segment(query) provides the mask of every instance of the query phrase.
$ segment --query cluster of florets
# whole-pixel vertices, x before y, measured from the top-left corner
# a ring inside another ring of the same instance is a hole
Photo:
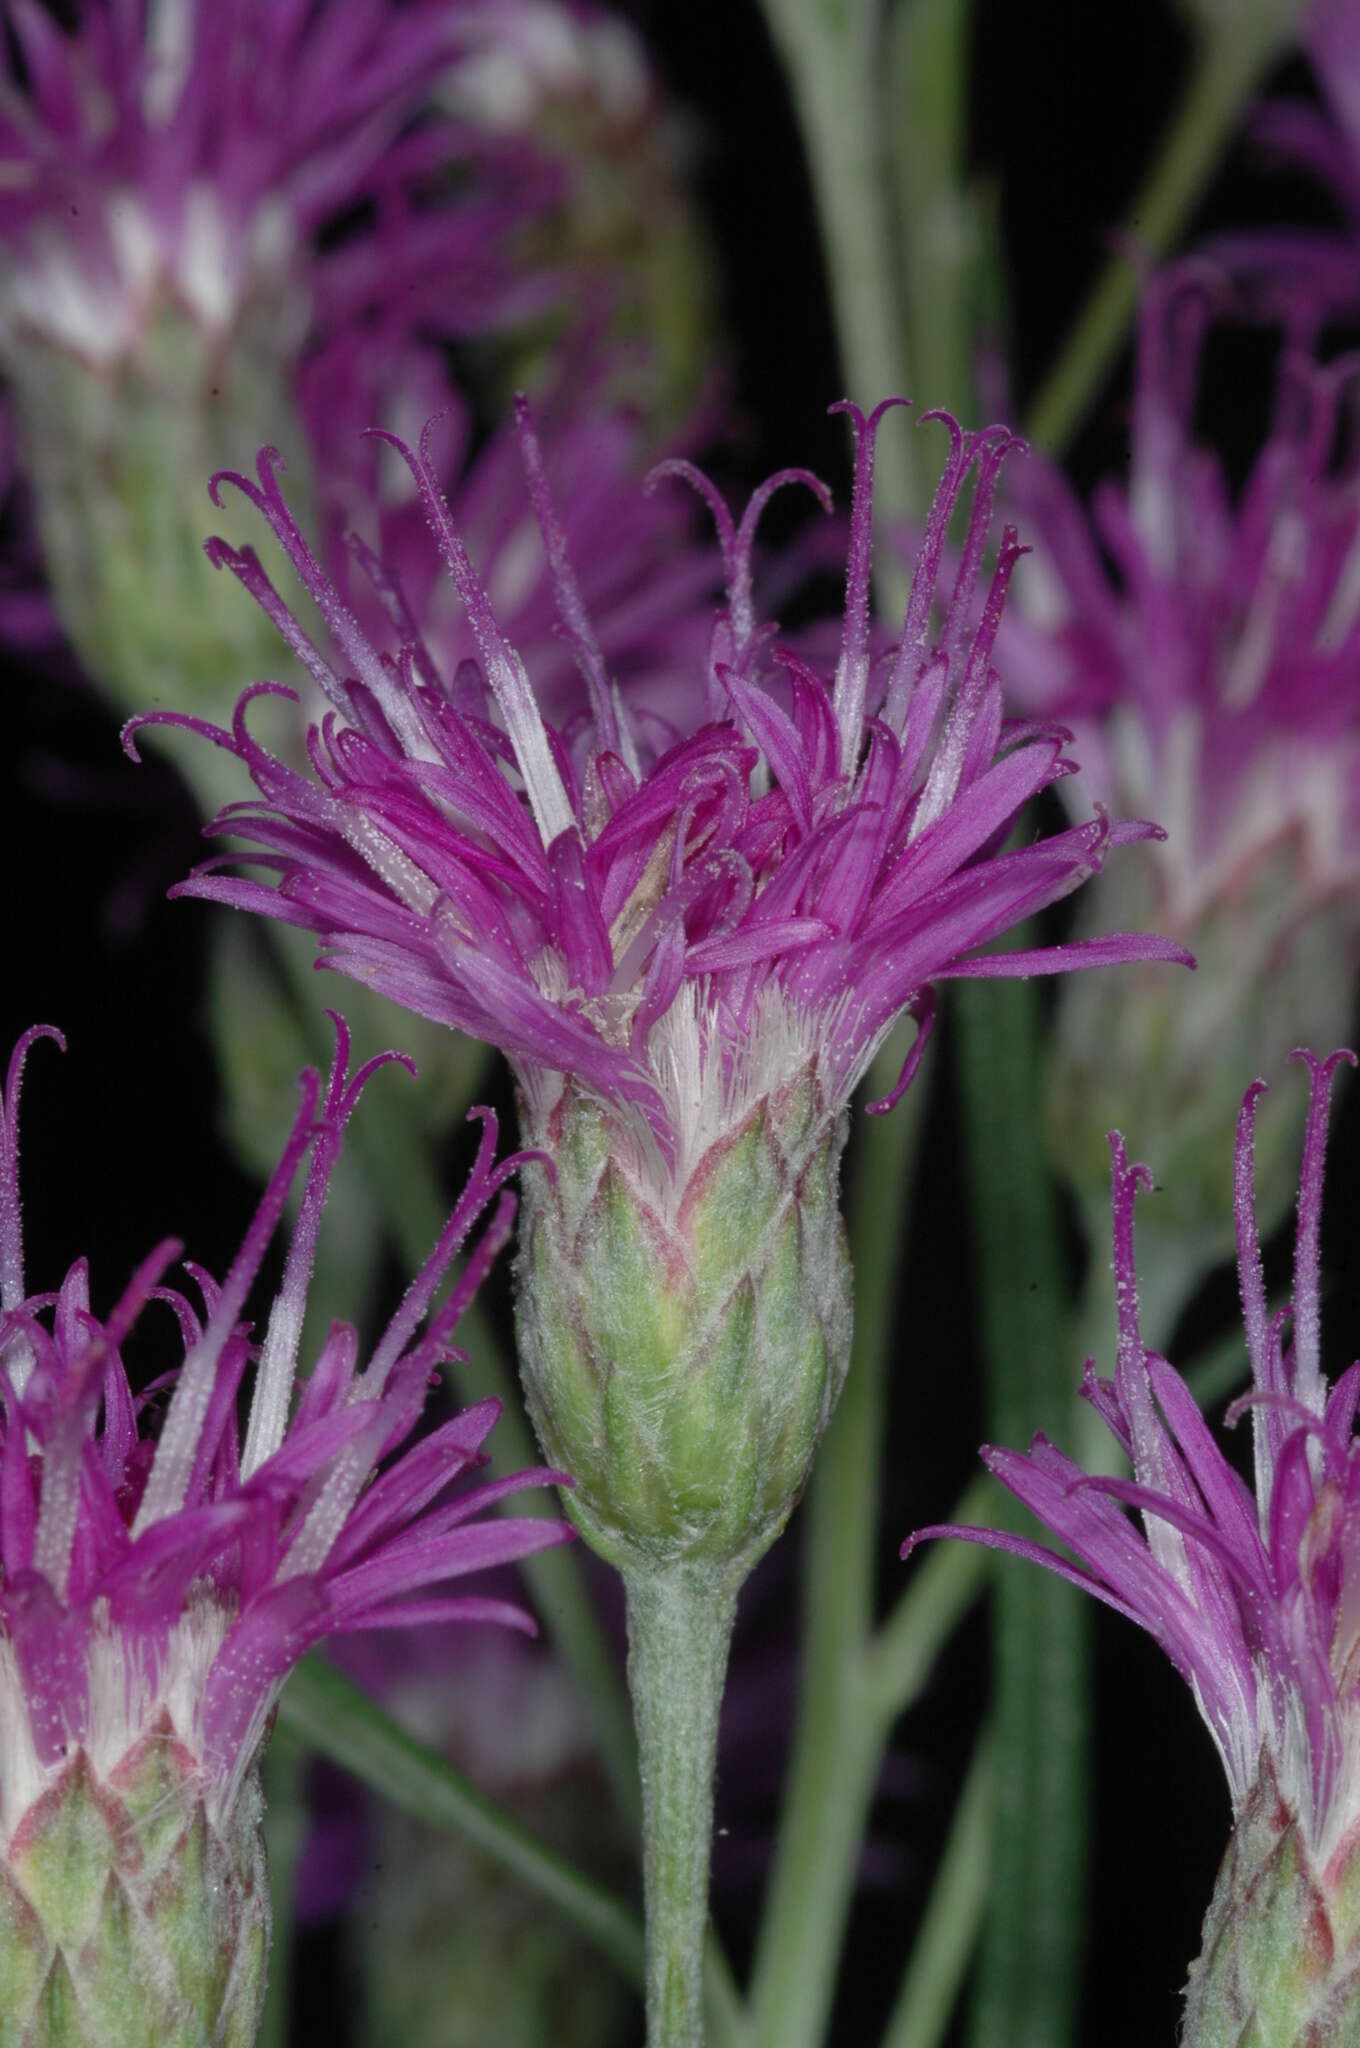
[[[689,508],[673,493],[643,492],[636,420],[608,401],[599,376],[584,374],[547,394],[536,419],[561,521],[560,546],[568,551],[609,675],[619,684],[634,723],[665,733],[686,716],[695,675],[702,671],[722,572],[714,548],[697,544]],[[471,407],[448,387],[442,369],[398,362],[371,414],[418,437],[424,420],[439,414],[442,476],[451,478],[451,515],[478,567],[497,620],[533,675],[536,696],[571,744],[588,716],[577,656],[558,623],[554,579],[524,481],[515,423],[503,421],[477,447]],[[422,640],[448,678],[479,658],[478,645],[438,551],[431,546],[426,514],[406,466],[376,437],[358,435],[345,394],[353,373],[341,367],[334,404],[320,361],[308,373],[303,394],[331,500],[323,559],[333,567],[343,597],[373,642]],[[363,351],[363,336],[350,334],[345,347]]]
[[[560,280],[517,274],[507,261],[506,235],[540,204],[555,174],[524,144],[481,152],[479,184],[454,207],[428,199],[477,148],[474,130],[449,119],[413,121],[430,104],[431,80],[487,36],[483,9],[451,0],[279,8],[261,0],[189,0],[125,7],[85,0],[69,34],[37,3],[10,10],[12,86],[0,124],[4,169],[0,232],[6,246],[6,322],[96,364],[112,362],[136,344],[164,300],[225,341],[248,304],[280,292],[325,331],[399,302],[408,323],[452,298],[466,327],[542,307],[560,290]],[[318,231],[351,208],[371,215],[369,232],[346,235],[323,257],[314,244]]]
[[[1091,523],[1056,468],[1032,460],[1018,467],[1014,489],[1042,544],[1030,613],[1011,613],[1003,635],[1007,680],[1017,703],[1073,725],[1083,770],[1075,787],[1112,802],[1148,806],[1168,833],[1155,861],[1158,917],[1184,938],[1214,904],[1251,891],[1257,870],[1286,853],[1292,866],[1288,919],[1352,887],[1360,870],[1360,590],[1354,567],[1360,542],[1355,459],[1344,411],[1355,364],[1322,365],[1291,349],[1283,357],[1270,432],[1240,492],[1234,492],[1218,459],[1194,437],[1193,418],[1205,335],[1232,298],[1226,277],[1195,261],[1159,274],[1146,291],[1141,317],[1128,488],[1105,481],[1094,495]]]
[[[348,1078],[348,1034],[337,1019],[338,1049],[327,1087],[306,1073],[297,1121],[234,1264],[222,1285],[190,1265],[202,1310],[163,1278],[181,1248],[170,1240],[152,1250],[106,1317],[92,1313],[87,1262],[76,1262],[55,1295],[24,1292],[17,1179],[18,1099],[23,1060],[40,1027],[18,1043],[0,1116],[0,1483],[0,1835],[5,1841],[54,1770],[82,1750],[99,1778],[165,1721],[201,1778],[210,1821],[229,1814],[286,1674],[310,1643],[337,1631],[459,1620],[494,1620],[532,1629],[528,1616],[507,1601],[449,1592],[451,1580],[560,1541],[570,1532],[552,1519],[477,1518],[507,1493],[557,1476],[536,1471],[451,1493],[455,1482],[475,1468],[499,1407],[485,1401],[408,1444],[459,1317],[513,1224],[513,1198],[504,1194],[445,1304],[430,1313],[439,1282],[518,1160],[495,1163],[496,1122],[488,1111],[471,1179],[429,1259],[362,1369],[353,1328],[335,1323],[293,1400],[311,1262],[328,1178],[358,1094],[384,1054]],[[179,1367],[134,1395],[120,1353],[147,1302],[164,1302],[177,1322],[184,1352]],[[312,1154],[282,1283],[259,1348],[241,1314],[296,1174]],[[237,1423],[238,1394],[251,1364],[256,1376],[243,1436]],[[172,1389],[158,1432],[147,1427],[167,1386]]]
[[[1238,1124],[1234,1181],[1239,1276],[1253,1388],[1228,1409],[1229,1423],[1250,1412],[1254,1431],[1255,1485],[1249,1488],[1218,1447],[1182,1375],[1146,1345],[1140,1330],[1132,1225],[1137,1188],[1152,1185],[1146,1166],[1130,1165],[1121,1137],[1112,1133],[1115,1278],[1120,1340],[1114,1380],[1099,1379],[1088,1359],[1082,1388],[1132,1464],[1132,1479],[1090,1475],[1041,1435],[1026,1454],[990,1446],[982,1452],[988,1467],[1074,1554],[1076,1564],[1021,1536],[994,1531],[928,1528],[911,1540],[952,1533],[1037,1561],[1078,1584],[1150,1632],[1186,1679],[1223,1759],[1236,1813],[1241,1816],[1266,1771],[1321,1867],[1360,1818],[1360,1442],[1355,1431],[1360,1361],[1328,1386],[1320,1356],[1319,1259],[1328,1099],[1334,1071],[1356,1056],[1343,1050],[1324,1062],[1304,1052],[1312,1086],[1300,1182],[1293,1301],[1269,1310],[1253,1205],[1253,1134],[1262,1080],[1247,1089]],[[1123,1509],[1142,1516],[1141,1536]]]
[[[436,485],[426,437],[418,455],[401,445],[480,654],[449,676],[398,599],[399,630],[385,651],[366,635],[303,537],[280,492],[274,451],[262,452],[257,480],[226,477],[258,506],[316,604],[339,653],[338,666],[302,631],[251,550],[209,544],[269,613],[332,707],[310,739],[311,777],[290,771],[253,737],[245,712],[272,684],[245,692],[231,731],[171,714],[243,760],[262,800],[230,806],[215,828],[247,841],[279,886],[232,878],[210,861],[184,891],[268,913],[319,933],[326,961],[413,1009],[502,1047],[541,1123],[565,1074],[634,1115],[639,1140],[676,1171],[698,1141],[816,1061],[828,1097],[845,1100],[892,1021],[908,1008],[927,1021],[938,977],[1053,971],[1113,960],[1186,957],[1157,939],[1127,937],[978,957],[985,943],[1080,884],[1116,845],[1156,835],[1154,826],[1093,821],[1032,845],[1000,850],[1029,799],[1070,771],[1061,728],[1004,722],[992,649],[1019,542],[1007,529],[978,620],[974,604],[997,477],[1013,438],[1000,426],[966,435],[949,419],[950,455],[927,526],[900,639],[883,658],[870,659],[869,592],[873,441],[882,416],[847,407],[858,438],[844,627],[835,677],[822,677],[755,623],[751,571],[753,530],[772,491],[793,481],[824,491],[805,471],[781,471],[758,490],[738,526],[699,472],[671,462],[709,497],[719,524],[729,594],[682,722],[630,719],[585,611],[524,405],[518,430],[564,631],[584,677],[590,716],[561,729],[546,721],[519,654],[506,640]],[[937,638],[930,629],[947,527],[972,472],[978,481],[965,548]]]

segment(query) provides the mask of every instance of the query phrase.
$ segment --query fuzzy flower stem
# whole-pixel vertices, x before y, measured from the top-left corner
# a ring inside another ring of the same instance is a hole
[[[878,0],[763,0],[768,28],[785,66],[801,124],[820,222],[843,373],[849,390],[873,394],[904,389],[908,384],[902,314],[894,295],[878,73],[881,20]],[[910,439],[899,432],[886,438],[879,461],[876,512],[890,520],[920,510]],[[875,567],[881,596],[889,612],[900,612],[907,593],[901,572],[885,549]]]
[[[1222,22],[1203,31],[1188,84],[1153,167],[1133,202],[1119,246],[1107,262],[1036,400],[1024,431],[1036,447],[1054,456],[1062,454],[1110,370],[1136,313],[1144,282],[1146,265],[1171,249],[1216,168],[1233,129],[1264,72],[1288,38],[1294,5],[1286,4],[1224,8]]]
[[[643,1851],[646,1916],[647,2048],[703,2048],[703,1967],[718,1721],[741,1572],[705,1561],[683,1560],[654,1568],[625,1568],[629,1635],[629,1678],[636,1720],[643,1802]]]

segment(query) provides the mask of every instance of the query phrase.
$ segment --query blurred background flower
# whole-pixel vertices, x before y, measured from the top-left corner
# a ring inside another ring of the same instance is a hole
[[[592,338],[605,400],[678,425],[712,375],[703,253],[642,47],[621,21],[533,1],[488,7],[475,0],[358,0],[342,7],[240,0],[83,1],[65,26],[36,0],[17,0],[9,12],[9,81],[0,123],[0,350],[59,616],[92,677],[128,711],[174,687],[206,706],[259,671],[268,643],[232,621],[200,557],[203,478],[267,438],[288,451],[299,496],[319,512],[344,493],[356,435],[384,418],[398,388],[404,405],[456,395],[447,349],[464,343],[498,409],[507,384]],[[619,150],[656,169],[649,185],[609,168]],[[680,287],[662,286],[672,261],[686,268]]]
[[[361,2041],[410,2043],[412,2048],[537,2048],[549,2038],[567,2048],[622,2048],[637,2027],[633,2001],[621,1979],[599,1968],[593,1951],[491,1860],[388,1807],[325,1764],[317,1764],[310,1787],[312,1821],[298,1873],[297,1909],[303,1930],[341,1924]],[[447,1756],[562,1855],[620,1889],[628,1885],[633,1850],[599,1768],[592,1729],[568,1675],[540,1646],[481,1631],[470,1656],[458,1656],[445,1631],[407,1637],[376,1636],[345,1648],[342,1665],[427,1745]]]
[[[371,425],[419,427],[434,412],[451,412],[446,473],[471,529],[485,541],[502,601],[532,642],[549,627],[548,578],[535,524],[505,488],[513,456],[502,396],[524,375],[544,384],[547,453],[600,628],[620,676],[662,697],[703,629],[700,593],[717,582],[712,551],[692,543],[693,514],[672,500],[637,506],[637,485],[650,460],[712,429],[721,382],[709,261],[685,176],[693,147],[631,26],[606,11],[523,0],[369,0],[277,6],[257,0],[85,0],[65,14],[22,0],[8,14],[8,80],[0,117],[0,352],[11,444],[3,606],[8,645],[30,648],[51,674],[70,661],[124,713],[175,700],[225,718],[241,684],[270,671],[307,681],[252,609],[229,603],[203,555],[209,475],[250,456],[262,433],[284,451],[296,504],[319,526],[333,570],[373,603],[373,583],[352,575],[345,535],[358,518],[395,579],[411,572],[424,522],[405,471],[359,437]],[[209,1014],[225,1088],[224,1125],[244,1166],[263,1174],[297,1066],[315,1056],[305,955],[215,934]],[[339,1166],[317,1293],[339,1311],[360,1314],[380,1256],[352,1155]],[[481,1062],[432,1057],[416,1035],[420,1094],[400,1115],[437,1141],[472,1097]],[[430,639],[456,666],[464,650],[418,569],[409,596]],[[209,749],[188,772],[209,815],[227,794]],[[360,991],[350,1006],[358,1044],[372,1052],[386,1027]],[[554,646],[564,686],[572,658]],[[305,714],[290,741],[300,760]]]
[[[1188,990],[1154,967],[1114,995],[1100,985],[1060,991],[1048,1059],[1048,1116],[1055,1162],[1077,1191],[1092,1242],[1099,1242],[1108,1131],[1117,1122],[1138,1130],[1165,1172],[1169,1193],[1146,1223],[1145,1323],[1161,1344],[1198,1278],[1233,1249],[1231,1194],[1214,1156],[1240,1074],[1260,1072],[1288,1044],[1334,1042],[1349,1028],[1360,948],[1360,470],[1351,357],[1326,362],[1287,348],[1279,361],[1268,429],[1243,479],[1230,479],[1222,459],[1194,431],[1208,335],[1234,308],[1229,277],[1194,260],[1149,278],[1140,311],[1127,483],[1102,478],[1086,509],[1057,466],[1037,455],[1016,466],[1012,500],[1035,544],[1034,574],[1019,585],[1002,657],[1015,704],[1072,727],[1080,772],[1062,791],[1078,808],[1094,800],[1157,818],[1168,835],[1136,870],[1111,871],[1077,929],[1113,915],[1132,928],[1164,930],[1195,952],[1201,968]],[[1256,1147],[1261,1208],[1268,1228],[1278,1221],[1292,1189],[1289,1119],[1272,1100],[1264,1104]]]

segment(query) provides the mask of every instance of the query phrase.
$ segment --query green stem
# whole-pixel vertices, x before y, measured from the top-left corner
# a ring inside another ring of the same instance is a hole
[[[853,1884],[856,1861],[886,1730],[868,1708],[864,1661],[870,1639],[887,1362],[892,1352],[896,1285],[906,1233],[911,1169],[925,1109],[920,1082],[890,1116],[864,1118],[856,1134],[849,1205],[856,1283],[854,1344],[846,1386],[820,1454],[809,1493],[803,1537],[805,1580],[799,1716],[772,1872],[755,1960],[751,1998],[754,2036],[765,2048],[815,2048],[825,2030]],[[900,1066],[902,1047],[896,1036],[870,1077],[869,1089],[886,1093]]]
[[[287,1683],[280,1704],[280,1721],[322,1755],[350,1771],[400,1809],[433,1826],[462,1836],[510,1871],[573,1924],[636,1985],[643,1980],[643,1939],[636,1917],[627,1907],[548,1848],[442,1758],[425,1749],[343,1674],[314,1653],[303,1659]]]
[[[1215,168],[1244,107],[1266,68],[1287,40],[1294,8],[1258,2],[1224,10],[1223,24],[1204,32],[1187,86],[1151,173],[1134,200],[1122,238],[1126,245],[1109,259],[1032,408],[1025,432],[1035,445],[1056,456],[1064,451],[1113,364],[1137,309],[1147,259],[1161,259],[1177,239]]]
[[[643,1853],[646,1918],[647,2048],[703,2048],[703,1970],[718,1724],[739,1581],[728,1568],[688,1560],[652,1568],[625,1567],[630,1648],[629,1679],[635,1710],[643,1802]]]
[[[992,1892],[977,1975],[970,2036],[974,2048],[1059,2048],[1071,2041],[1084,1942],[1088,1845],[1085,1792],[1089,1769],[1089,1616],[1075,1589],[1045,1573],[1017,1569],[994,1576],[994,1727],[997,1763]],[[1036,987],[1026,980],[963,984],[957,992],[962,1104],[988,1392],[988,1435],[1002,1444],[1025,1444],[1036,1429],[1069,1438],[1077,1364],[1071,1357],[1056,1206],[1045,1169],[1039,1118],[1040,1025]],[[1010,1501],[997,1503],[997,1514],[1024,1524],[1023,1514]]]
[[[895,296],[881,99],[882,41],[879,0],[763,0],[768,27],[786,69],[806,148],[829,280],[843,374],[849,393],[866,408],[904,389],[906,369],[902,313]],[[901,432],[883,436],[876,466],[876,509],[889,519],[908,516],[919,505],[909,438]],[[878,566],[881,593],[890,610],[900,610],[907,591],[903,566],[884,558]]]
[[[976,1941],[988,1893],[991,1838],[991,1806],[994,1775],[990,1745],[984,1739],[973,1760],[957,1808],[930,1901],[896,2004],[883,2037],[882,2048],[937,2048],[947,2030]]]
[[[969,187],[967,168],[973,0],[903,0],[890,11],[885,53],[886,139],[891,161],[896,274],[904,306],[909,356],[922,405],[945,408],[965,421],[974,414],[974,339],[983,279],[983,238],[976,195]]]

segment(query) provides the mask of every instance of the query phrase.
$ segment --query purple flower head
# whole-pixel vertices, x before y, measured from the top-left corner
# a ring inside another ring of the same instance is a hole
[[[445,1305],[430,1313],[439,1281],[519,1159],[495,1163],[496,1121],[489,1111],[471,1179],[432,1253],[362,1369],[354,1330],[334,1323],[307,1379],[296,1379],[309,1275],[329,1176],[358,1096],[385,1053],[348,1077],[348,1031],[337,1015],[337,1051],[328,1083],[307,1071],[295,1126],[226,1281],[188,1265],[202,1309],[163,1278],[181,1247],[167,1240],[150,1252],[107,1317],[92,1313],[87,1262],[77,1261],[56,1293],[25,1292],[17,1172],[19,1082],[28,1048],[51,1027],[27,1032],[11,1061],[0,1120],[0,1565],[0,1823],[5,1835],[73,1745],[84,1749],[102,1776],[168,1715],[176,1740],[201,1774],[213,1823],[230,1811],[287,1672],[310,1644],[333,1632],[458,1620],[492,1620],[532,1630],[530,1618],[506,1602],[448,1591],[453,1579],[561,1541],[570,1532],[551,1519],[476,1519],[506,1494],[557,1476],[537,1470],[450,1495],[451,1483],[477,1466],[498,1405],[487,1400],[408,1445],[459,1316],[512,1228],[514,1199],[504,1193]],[[177,1369],[134,1397],[120,1355],[127,1336],[149,1300],[166,1305],[178,1326],[184,1355]],[[297,1173],[311,1154],[280,1291],[259,1345],[241,1314]],[[238,1393],[250,1365],[255,1377],[243,1435],[238,1426]],[[172,1388],[157,1433],[146,1427],[165,1387]]]
[[[1193,431],[1206,337],[1232,300],[1223,272],[1199,260],[1158,273],[1144,295],[1136,365],[1129,482],[1102,482],[1087,514],[1055,467],[1018,463],[1013,488],[1037,538],[1034,579],[1003,626],[1001,662],[1017,707],[1070,724],[1082,766],[1063,794],[1159,818],[1168,834],[1139,864],[1119,863],[1077,911],[1078,937],[1105,921],[1162,930],[1194,951],[1202,969],[1192,990],[1155,970],[1118,991],[1089,976],[1063,990],[1051,1043],[1048,1097],[1055,1158],[1086,1204],[1094,1235],[1103,1231],[1110,1125],[1131,1119],[1161,1162],[1170,1198],[1147,1222],[1164,1242],[1149,1268],[1145,1320],[1160,1341],[1198,1273],[1231,1251],[1233,1220],[1215,1165],[1218,1132],[1235,1107],[1233,1075],[1258,1070],[1281,1043],[1335,1043],[1348,1026],[1350,977],[1337,963],[1360,961],[1360,461],[1344,429],[1353,363],[1321,364],[1285,347],[1268,434],[1239,490]],[[1257,1147],[1259,1199],[1271,1223],[1287,1204],[1293,1175],[1289,1121],[1272,1099],[1263,1112]]]
[[[1299,39],[1311,64],[1322,104],[1298,96],[1271,98],[1256,110],[1249,129],[1267,157],[1316,178],[1340,218],[1331,227],[1292,225],[1239,230],[1211,238],[1209,247],[1231,265],[1257,304],[1303,345],[1309,345],[1329,318],[1353,316],[1360,303],[1360,11],[1353,0],[1312,0],[1300,10]]]
[[[1091,1477],[1040,1434],[1026,1454],[988,1446],[983,1461],[1074,1555],[1075,1563],[1035,1542],[1004,1532],[937,1527],[917,1532],[902,1553],[928,1537],[955,1534],[1044,1564],[1149,1630],[1188,1681],[1224,1762],[1236,1813],[1241,1815],[1266,1760],[1316,1854],[1324,1860],[1360,1819],[1360,1444],[1355,1434],[1360,1362],[1329,1387],[1320,1363],[1319,1240],[1329,1096],[1334,1071],[1356,1056],[1343,1050],[1325,1061],[1298,1051],[1310,1074],[1310,1101],[1300,1179],[1292,1304],[1271,1314],[1267,1307],[1255,1214],[1253,1152],[1257,1104],[1267,1085],[1256,1080],[1243,1098],[1237,1132],[1234,1184],[1239,1280],[1254,1388],[1227,1411],[1229,1424],[1250,1412],[1255,1450],[1255,1495],[1222,1455],[1182,1377],[1142,1339],[1134,1252],[1134,1211],[1138,1187],[1153,1185],[1147,1167],[1129,1164],[1122,1137],[1112,1132],[1115,1285],[1119,1336],[1114,1380],[1100,1380],[1088,1358],[1082,1389],[1133,1465],[1132,1479]]]
[[[1038,602],[1030,617],[1009,618],[1003,640],[1008,683],[1026,710],[1067,719],[1077,731],[1083,778],[1103,800],[1151,808],[1169,833],[1152,864],[1159,882],[1157,917],[1184,939],[1212,904],[1250,888],[1253,869],[1285,849],[1298,875],[1290,913],[1353,887],[1360,870],[1360,521],[1355,449],[1345,447],[1340,474],[1331,465],[1356,365],[1348,359],[1324,367],[1288,350],[1282,363],[1271,431],[1236,497],[1216,457],[1193,438],[1193,415],[1205,336],[1230,295],[1223,275],[1196,261],[1160,273],[1144,297],[1137,362],[1129,485],[1104,482],[1095,493],[1090,524],[1057,470],[1032,460],[1021,468],[1016,492],[1039,537]]]
[[[683,461],[661,465],[701,490],[717,520],[728,586],[685,727],[630,713],[607,667],[575,577],[526,404],[518,406],[518,429],[564,636],[583,678],[587,710],[560,727],[547,721],[518,651],[507,640],[433,479],[428,431],[417,455],[400,444],[479,653],[448,674],[389,581],[390,636],[382,648],[361,629],[287,510],[274,450],[261,451],[257,480],[223,476],[258,506],[320,612],[335,646],[329,655],[304,634],[251,550],[209,545],[266,609],[332,706],[309,739],[310,776],[287,769],[251,733],[250,706],[276,684],[246,691],[230,731],[178,713],[131,721],[183,723],[242,760],[260,794],[223,812],[213,829],[244,839],[275,885],[230,876],[231,854],[196,870],[183,892],[275,915],[319,934],[325,961],[425,1015],[498,1045],[509,1055],[538,1129],[568,1076],[618,1110],[679,1188],[701,1145],[814,1061],[826,1099],[843,1103],[897,1015],[930,1020],[933,982],[944,977],[1059,971],[1118,960],[1186,958],[1162,940],[1127,936],[979,958],[985,943],[1082,883],[1116,844],[1157,836],[1154,826],[1092,821],[1007,853],[1002,842],[1027,801],[1069,771],[1059,728],[1004,722],[991,649],[1019,543],[1007,529],[979,618],[974,605],[994,488],[1012,437],[1000,426],[968,435],[946,418],[950,447],[898,643],[875,662],[868,637],[873,440],[884,412],[847,407],[857,442],[843,637],[835,675],[817,674],[756,621],[751,579],[752,535],[770,494],[792,482],[826,493],[805,471],[783,470],[762,485],[737,523],[705,477]],[[932,631],[945,529],[971,474],[977,486],[963,559]],[[911,1080],[915,1050],[891,1099]]]
[[[14,78],[0,121],[0,237],[6,248],[8,323],[100,365],[135,347],[162,297],[223,339],[261,297],[312,310],[323,329],[399,305],[406,323],[453,302],[463,331],[541,308],[559,289],[549,279],[517,277],[507,263],[505,237],[556,183],[555,174],[524,147],[501,142],[488,152],[462,123],[412,119],[429,101],[432,79],[488,31],[488,11],[468,0],[347,0],[344,6],[270,0],[83,0],[68,34],[38,0],[14,0],[7,13]],[[345,211],[366,207],[373,231],[342,235],[323,259],[313,252],[315,234]],[[430,205],[431,188],[455,180],[475,154],[480,178],[455,207]],[[516,8],[500,11],[511,35]]]
[[[70,639],[87,674],[127,712],[172,695],[223,722],[241,680],[266,666],[271,628],[212,579],[185,535],[199,532],[202,477],[266,439],[295,448],[297,503],[323,522],[322,559],[343,586],[352,581],[339,538],[374,499],[381,514],[373,542],[453,672],[466,650],[444,632],[449,603],[424,610],[424,523],[409,474],[359,437],[373,419],[413,431],[434,411],[458,413],[453,461],[444,478],[518,645],[535,657],[552,601],[528,507],[505,489],[517,462],[508,430],[471,459],[471,406],[451,382],[447,342],[477,338],[483,377],[546,356],[553,368],[544,442],[552,469],[570,483],[568,528],[583,585],[616,672],[665,690],[707,637],[696,595],[714,580],[677,504],[657,502],[639,517],[636,480],[657,416],[699,432],[693,334],[666,359],[658,322],[637,313],[636,242],[594,248],[587,220],[597,142],[634,210],[669,249],[678,243],[640,184],[629,185],[624,134],[661,135],[655,87],[629,30],[604,16],[519,0],[133,0],[82,0],[68,29],[36,0],[18,0],[8,50],[11,89],[0,108],[0,365],[36,511],[52,602],[34,590],[30,521],[17,522],[0,610],[28,640]],[[556,644],[539,686],[571,675],[570,655]],[[547,115],[595,110],[583,136]],[[682,181],[661,165],[668,206],[683,208]],[[200,774],[199,796],[210,815],[223,791]],[[625,413],[621,398],[636,385],[646,418]],[[360,578],[378,631],[386,630],[372,584]],[[702,329],[699,290],[679,294]]]
[[[572,265],[527,231],[568,206],[570,171],[527,135],[493,133],[451,111],[444,89],[464,60],[482,66],[525,32],[523,0],[77,0],[63,25],[43,0],[14,0],[0,75],[0,364],[33,498],[52,600],[23,629],[54,640],[57,620],[89,677],[126,711],[180,686],[223,717],[213,686],[257,673],[263,658],[246,615],[215,610],[212,580],[186,537],[198,532],[201,477],[265,439],[288,439],[299,451],[299,488],[323,509],[344,483],[325,472],[326,430],[357,432],[376,416],[372,362],[434,360],[433,343],[492,332],[519,341],[549,316],[582,346],[609,306],[610,275],[566,293]],[[27,585],[25,526],[6,550],[20,557],[6,581]],[[200,791],[210,811],[221,792]]]

